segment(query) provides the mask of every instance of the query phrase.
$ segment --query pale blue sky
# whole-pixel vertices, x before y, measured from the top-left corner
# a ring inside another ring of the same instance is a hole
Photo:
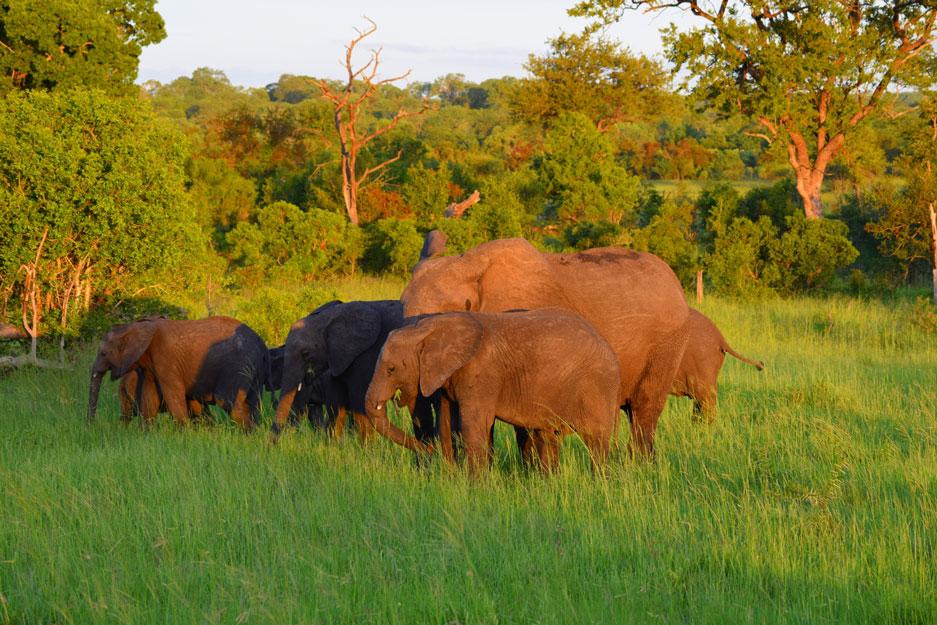
[[[163,42],[143,49],[138,79],[168,82],[201,66],[223,70],[235,85],[262,86],[287,73],[340,78],[344,45],[355,35],[353,28],[367,25],[362,18],[365,14],[378,24],[378,31],[363,44],[361,59],[372,48],[383,47],[381,73],[385,77],[413,69],[410,80],[429,81],[447,73],[462,73],[473,82],[506,75],[521,76],[528,54],[545,52],[546,40],[562,32],[578,32],[585,22],[566,16],[566,10],[576,0],[264,0],[159,0],[156,7],[166,22],[168,36]],[[635,51],[653,55],[660,53],[659,29],[676,17],[686,24],[687,18],[673,12],[655,16],[632,12],[609,32]]]

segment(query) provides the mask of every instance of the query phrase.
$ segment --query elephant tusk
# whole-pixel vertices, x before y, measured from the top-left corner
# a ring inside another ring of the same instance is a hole
[[[381,410],[383,405],[382,403],[377,403],[375,406],[376,410]]]
[[[297,392],[302,390],[302,382],[300,382],[297,387]]]

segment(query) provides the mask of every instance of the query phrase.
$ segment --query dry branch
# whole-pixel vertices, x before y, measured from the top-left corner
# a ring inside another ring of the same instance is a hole
[[[480,192],[476,189],[470,196],[461,202],[455,203],[451,203],[447,208],[445,212],[445,217],[455,218],[458,219],[472,206],[480,200]]]

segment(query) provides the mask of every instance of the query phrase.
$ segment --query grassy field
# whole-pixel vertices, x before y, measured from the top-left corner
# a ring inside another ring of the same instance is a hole
[[[704,307],[739,351],[768,362],[762,374],[729,358],[722,374],[719,420],[705,427],[691,422],[688,400],[671,400],[660,422],[657,464],[634,463],[618,452],[606,478],[593,478],[579,440],[568,440],[558,476],[526,475],[500,429],[496,469],[478,482],[439,464],[417,471],[407,453],[380,439],[363,446],[349,436],[336,442],[305,427],[286,435],[277,447],[268,446],[264,428],[246,437],[224,422],[181,431],[165,420],[151,431],[118,425],[114,383],[103,388],[100,420],[90,426],[84,420],[90,350],[69,373],[24,370],[0,376],[0,623],[453,623],[937,623],[937,344],[924,313],[907,302],[885,304],[845,299],[781,301],[747,304],[708,299]],[[399,284],[336,285],[338,295],[388,296]]]

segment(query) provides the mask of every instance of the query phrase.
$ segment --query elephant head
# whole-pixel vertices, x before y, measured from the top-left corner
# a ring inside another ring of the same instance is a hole
[[[399,329],[390,334],[381,351],[365,400],[367,413],[377,431],[393,441],[414,451],[429,451],[428,447],[395,426],[387,417],[387,404],[399,390],[401,403],[412,405],[419,394],[429,397],[444,385],[454,373],[466,365],[479,349],[482,336],[482,325],[469,314],[428,317],[411,326]]]
[[[297,392],[302,389],[303,381],[309,374],[316,377],[322,375],[339,376],[350,367],[355,358],[374,345],[381,335],[382,325],[380,312],[367,302],[343,303],[334,301],[322,306],[294,324],[289,333],[284,347],[281,388],[281,395],[272,429],[275,435],[287,421]]]
[[[570,307],[565,300],[565,294],[556,281],[543,254],[522,238],[491,241],[457,256],[427,258],[418,263],[413,272],[412,278],[401,296],[405,317],[442,312],[469,311],[482,311],[497,312],[515,308],[534,309],[549,306]]]
[[[158,326],[158,319],[146,319],[132,323],[113,327],[103,337],[97,356],[92,366],[89,394],[88,415],[89,421],[95,417],[101,383],[105,374],[110,371],[112,381],[121,378],[131,370],[137,367],[145,356]]]

